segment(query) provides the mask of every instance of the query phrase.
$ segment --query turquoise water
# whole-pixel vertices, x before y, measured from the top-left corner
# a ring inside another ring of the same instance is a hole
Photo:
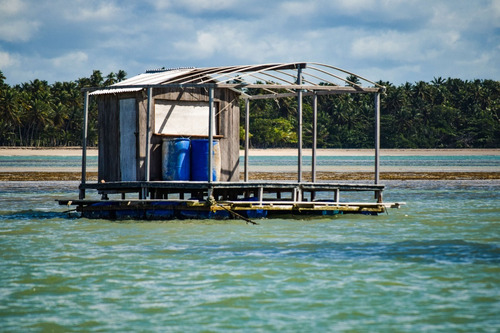
[[[495,167],[500,170],[500,155],[468,156],[380,156],[380,166],[430,166],[449,167],[454,166],[469,167]],[[365,166],[372,166],[374,162],[374,156],[317,156],[317,166],[340,166],[344,165]],[[250,165],[260,166],[275,165],[297,165],[297,156],[250,156],[249,161]],[[303,156],[303,165],[311,165],[311,156]],[[239,161],[243,164],[243,156]]]
[[[416,167],[420,166],[455,167],[466,167],[470,168],[479,167],[487,167],[500,169],[500,155],[468,156],[381,156],[380,160],[381,166],[396,166]],[[81,168],[81,156],[0,156],[0,167],[30,167],[43,168],[66,167]],[[345,165],[354,166],[372,166],[374,160],[373,156],[317,156],[317,166],[341,166]],[[250,166],[285,166],[296,165],[297,161],[297,157],[293,156],[249,156]],[[97,156],[87,156],[87,163],[88,168],[97,168]],[[303,156],[303,165],[307,166],[311,165],[311,156]],[[240,156],[240,164],[243,165],[244,159]]]
[[[499,332],[500,326],[500,181],[389,181],[385,193],[385,201],[405,201],[407,205],[380,216],[343,216],[309,219],[268,219],[255,226],[238,221],[223,221],[115,222],[71,217],[54,200],[77,196],[77,182],[0,182],[0,332],[134,331],[177,332]]]
[[[82,158],[81,156],[0,156],[0,167],[7,168],[21,167],[50,168],[69,168],[81,168]],[[87,166],[97,168],[97,156],[87,156]]]

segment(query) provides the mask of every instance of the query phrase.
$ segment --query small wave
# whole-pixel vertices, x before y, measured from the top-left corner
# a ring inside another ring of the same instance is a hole
[[[57,219],[61,219],[76,218],[80,215],[73,211],[59,212],[49,211],[27,210],[23,210],[21,211],[14,211],[0,212],[0,220],[34,220]]]
[[[224,248],[212,247],[206,245],[187,249],[183,252],[205,254],[211,257],[227,258],[242,257],[257,260],[261,258],[272,258],[276,259],[285,258],[331,259],[335,261],[354,260],[358,261],[371,260],[423,263],[485,263],[496,264],[500,263],[500,247],[492,244],[477,243],[451,239],[453,240],[434,240],[408,241],[388,243],[371,242],[349,243],[332,243],[328,242],[310,243],[294,243],[272,244],[263,243],[255,244],[245,244],[239,243],[233,247]]]

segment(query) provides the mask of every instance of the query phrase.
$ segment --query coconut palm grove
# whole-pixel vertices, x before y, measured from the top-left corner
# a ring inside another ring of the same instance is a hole
[[[387,87],[386,93],[381,96],[381,148],[500,148],[500,82],[493,80],[464,80],[457,78],[444,78],[438,77],[429,82],[406,83],[396,86],[389,82],[376,82]],[[6,78],[0,70],[0,146],[26,146],[43,147],[80,146],[82,142],[83,97],[81,89],[88,87],[104,87],[124,80],[128,74],[123,69],[104,76],[100,70],[94,70],[90,76],[67,82],[56,82],[52,84],[40,79],[12,86],[5,83]],[[318,148],[372,148],[374,144],[373,111],[373,95],[346,94],[326,96],[320,99],[318,105]],[[269,99],[252,101],[252,112],[250,122],[250,143],[252,148],[276,148],[295,147],[297,143],[296,98]],[[304,97],[303,107],[304,147],[311,146],[312,120],[312,100]],[[91,101],[88,134],[88,146],[97,146],[97,106]],[[244,107],[240,107],[242,124],[244,119]],[[356,77],[348,77],[349,81],[354,82]],[[241,126],[241,138],[245,135]]]

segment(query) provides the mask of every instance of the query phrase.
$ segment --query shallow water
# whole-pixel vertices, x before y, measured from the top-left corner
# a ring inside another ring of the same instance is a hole
[[[32,332],[47,331],[88,331],[299,332],[308,331],[363,332],[367,331],[498,332],[500,328],[500,181],[387,181],[385,201],[405,201],[407,205],[386,215],[372,216],[349,215],[311,219],[263,219],[257,227],[238,221],[217,221],[117,222],[69,217],[65,207],[58,206],[54,200],[77,196],[77,182],[0,182],[0,331]]]
[[[442,156],[380,156],[380,164],[384,171],[404,171],[421,172],[426,171],[431,172],[435,171],[462,172],[472,171],[477,172],[500,172],[500,155],[484,155],[450,156],[444,155]],[[13,172],[21,170],[32,171],[81,171],[81,156],[0,156],[0,171],[6,171]],[[373,171],[374,156],[317,156],[317,171]],[[294,172],[297,168],[297,156],[249,156],[249,166],[251,171],[269,171]],[[87,156],[87,171],[97,171],[97,156]],[[310,171],[311,161],[311,156],[303,156],[304,171]],[[244,158],[240,156],[240,169],[243,169]]]

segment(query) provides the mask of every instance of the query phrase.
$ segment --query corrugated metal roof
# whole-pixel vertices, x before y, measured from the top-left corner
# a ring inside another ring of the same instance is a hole
[[[172,79],[185,74],[193,70],[193,68],[185,68],[181,69],[174,69],[149,71],[149,72],[141,74],[117,83],[112,85],[108,88],[98,90],[88,94],[90,95],[114,94],[118,93],[133,92],[142,90],[143,88],[139,87],[135,88],[131,88],[130,86],[157,85],[161,84]],[[121,86],[128,86],[125,88],[118,88]]]
[[[96,95],[115,94],[125,93],[130,92],[134,92],[142,90],[142,88],[123,88],[121,89],[116,89],[110,90],[112,89],[101,90],[97,90],[90,93],[88,94],[92,96]]]
[[[294,62],[290,63],[279,63],[248,65],[195,68],[161,69],[149,71],[105,88],[90,93],[94,95],[139,91],[149,87],[203,87],[212,86],[231,89],[237,91],[247,98],[271,98],[275,96],[284,96],[288,94],[296,94],[297,92],[330,94],[335,93],[370,93],[384,91],[384,87],[361,76],[334,66],[311,62]]]

